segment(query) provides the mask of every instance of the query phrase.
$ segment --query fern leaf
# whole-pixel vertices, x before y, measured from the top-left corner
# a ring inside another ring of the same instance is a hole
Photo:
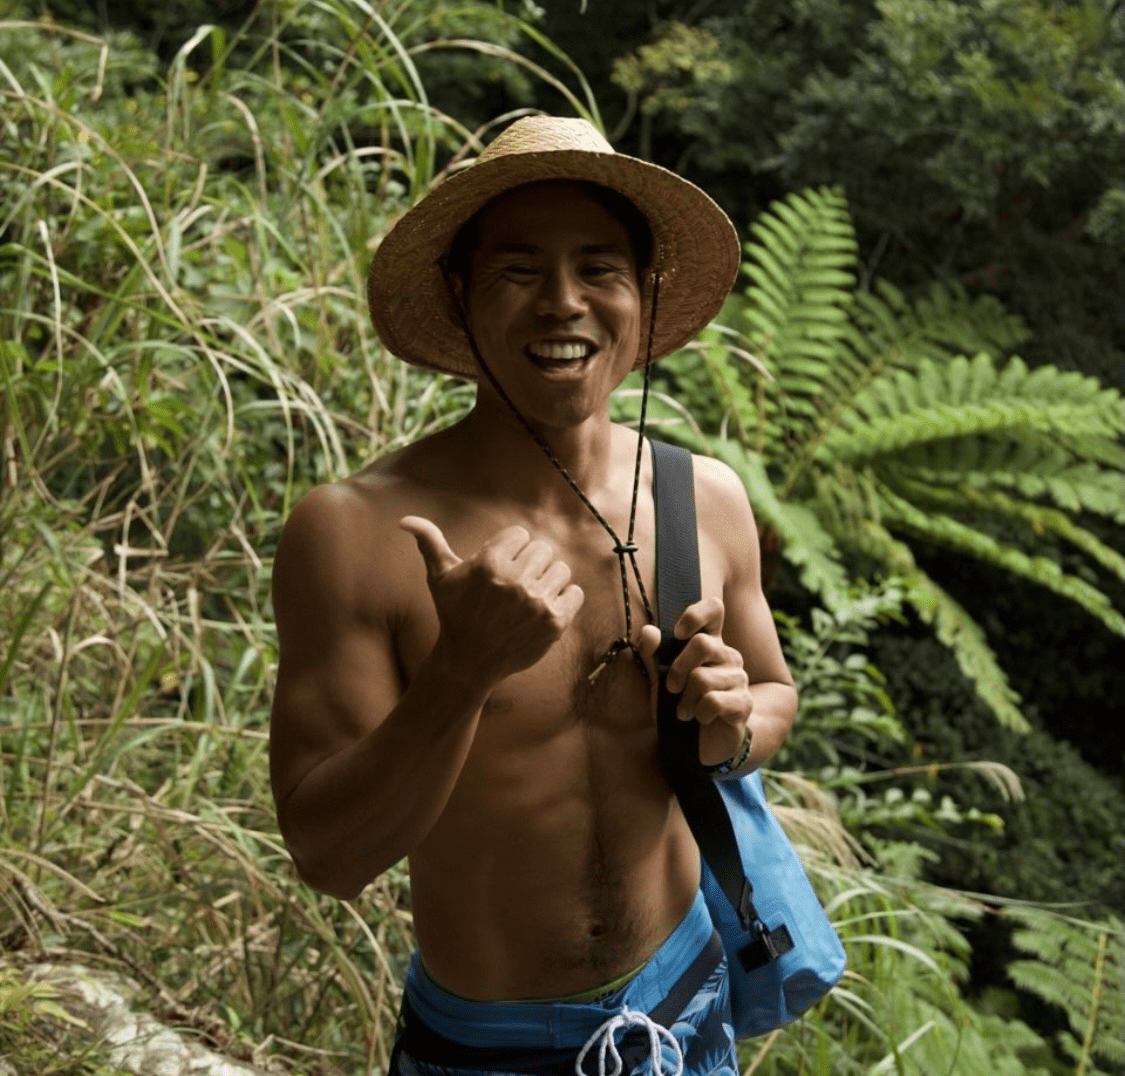
[[[1125,452],[1116,436],[1074,435],[1064,433],[1056,437],[1057,444],[1075,457],[1091,461],[1121,471],[1125,462]]]
[[[938,637],[952,652],[960,669],[975,686],[980,696],[990,707],[1003,726],[1018,731],[1028,731],[1029,725],[1019,708],[1020,696],[1011,687],[979,625],[955,600],[927,575],[919,572],[904,580],[907,587],[906,596],[923,620],[933,626]]]
[[[1017,501],[1001,492],[975,488],[976,475],[971,472],[963,478],[965,483],[959,490],[950,486],[911,481],[893,481],[895,491],[907,495],[912,504],[933,507],[939,506],[954,511],[970,511],[1003,516],[1024,524],[1034,533],[1053,532],[1090,556],[1118,578],[1125,579],[1125,557],[1101,541],[1097,536],[1080,526],[1066,513],[1049,507]]]
[[[1019,316],[1008,313],[994,297],[984,295],[971,300],[963,286],[955,282],[934,282],[926,295],[915,301],[918,323],[928,327],[927,337],[956,352],[965,351],[975,353],[982,351],[1006,353],[1014,350],[1030,339],[1031,333],[1025,321]]]
[[[814,393],[824,379],[832,375],[837,342],[848,329],[848,309],[853,298],[850,290],[857,246],[844,198],[837,192],[824,190],[792,195],[783,202],[776,203],[751,226],[755,239],[746,245],[747,257],[742,269],[751,280],[743,315],[750,350],[765,358],[778,380],[778,389],[784,396]],[[814,383],[788,381],[792,373],[789,361],[816,359],[824,364],[813,372]]]
[[[988,352],[977,352],[970,362],[966,400],[974,400],[983,398],[991,393],[998,380],[998,375],[993,358]]]
[[[884,500],[884,519],[891,527],[898,526],[945,546],[1001,567],[1041,585],[1074,601],[1100,620],[1115,634],[1125,635],[1125,617],[1114,608],[1108,596],[1084,580],[1064,572],[1057,562],[1046,557],[1030,556],[1015,548],[1003,545],[991,536],[947,515],[923,512],[918,507],[884,486],[880,492]]]
[[[856,548],[888,565],[889,572],[902,578],[904,596],[925,623],[933,627],[938,638],[952,653],[958,666],[1004,727],[1027,733],[1027,720],[1019,709],[1019,696],[1009,683],[979,624],[953,598],[918,567],[909,548],[878,523],[869,520],[852,540]]]
[[[1002,725],[1015,731],[1026,732],[1029,726],[1019,707],[1020,697],[1011,687],[979,625],[958,602],[917,566],[909,546],[897,539],[881,524],[872,519],[867,519],[838,537],[841,542],[885,565],[888,573],[902,578],[905,597],[925,623],[933,627],[938,638],[950,650],[963,674],[973,683],[982,700],[986,702]]]
[[[995,377],[983,375],[992,362],[991,357],[981,354],[972,361],[967,387],[963,369],[959,372],[958,403],[951,401],[947,378],[930,363],[922,363],[918,371],[896,370],[891,380],[882,378],[856,397],[850,409],[819,446],[820,459],[858,460],[901,450],[909,446],[955,436],[1050,430],[1111,437],[1116,429],[1121,396],[1090,379],[1075,379],[1050,367],[1039,368],[1032,377],[1022,361],[1014,357]],[[913,405],[924,393],[924,385],[936,401],[923,406]]]
[[[1029,498],[1049,497],[1062,508],[1073,512],[1085,510],[1125,523],[1125,477],[1119,468],[1111,470],[1088,460],[1077,459],[1055,441],[1045,436],[1030,434],[1011,438],[977,437],[946,438],[911,446],[896,454],[894,469],[913,475],[920,481],[932,485],[986,491],[996,487],[1014,490]]]
[[[1008,915],[1022,925],[1012,933],[1012,942],[1023,954],[1034,959],[1015,960],[1006,968],[1014,984],[1063,1010],[1071,1031],[1059,1034],[1057,1042],[1078,1066],[1077,1071],[1093,1073],[1107,1071],[1112,1064],[1115,1071],[1125,1062],[1125,931],[1119,919],[1083,921],[1040,908],[1010,908]],[[1106,1062],[1107,1069],[1094,1068],[1089,1062]]]

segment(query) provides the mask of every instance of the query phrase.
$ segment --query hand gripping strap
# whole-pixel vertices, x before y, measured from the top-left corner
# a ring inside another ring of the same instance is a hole
[[[666,689],[667,668],[686,644],[674,637],[673,630],[685,608],[700,599],[701,592],[692,459],[688,450],[652,440],[656,526],[656,556],[658,610],[662,639],[657,655],[660,672],[658,703],[658,725],[661,759],[665,775],[676,794],[685,817],[705,860],[747,930],[760,920],[752,901],[752,887],[744,871],[729,814],[713,779],[699,762],[699,725],[694,721],[681,721],[676,717],[677,697]],[[763,935],[754,943],[752,961],[765,962],[774,958],[768,935]]]

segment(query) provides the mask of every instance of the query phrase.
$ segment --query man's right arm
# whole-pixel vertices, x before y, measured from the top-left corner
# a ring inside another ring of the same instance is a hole
[[[317,488],[299,503],[286,525],[275,559],[273,588],[280,649],[270,740],[271,774],[280,827],[301,876],[314,888],[348,899],[423,841],[444,810],[472,745],[481,709],[493,687],[510,674],[535,663],[560,636],[583,601],[580,589],[569,583],[569,570],[521,527],[505,528],[464,562],[450,550],[441,531],[427,520],[411,517],[402,521],[417,546],[397,527],[374,517],[374,510],[355,490],[341,485]],[[437,618],[437,642],[405,685],[396,655],[392,626],[408,606],[410,587],[420,586],[419,551]]]
[[[274,564],[273,600],[280,644],[280,658],[273,707],[270,744],[271,775],[280,826],[300,875],[314,888],[348,899],[423,840],[445,806],[470,748],[488,684],[458,676],[436,647],[405,690],[395,654],[391,623],[403,576],[419,576],[413,543],[396,528],[377,561],[370,557],[371,509],[356,492],[339,486],[317,488],[299,503],[286,524]]]

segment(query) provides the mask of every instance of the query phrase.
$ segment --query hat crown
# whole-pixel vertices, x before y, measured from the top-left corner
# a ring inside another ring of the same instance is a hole
[[[516,121],[504,130],[478,157],[479,162],[509,155],[558,151],[575,151],[614,154],[613,148],[592,123],[580,118],[541,116],[529,116]]]

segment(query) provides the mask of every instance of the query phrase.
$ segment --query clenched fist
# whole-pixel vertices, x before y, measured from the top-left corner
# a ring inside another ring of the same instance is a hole
[[[450,548],[441,530],[431,520],[407,515],[399,525],[414,536],[426,566],[428,582],[440,626],[439,642],[445,658],[458,670],[494,683],[539,661],[562,635],[585,600],[582,589],[570,582],[571,571],[546,542],[533,540],[525,527],[511,526],[500,530],[471,557],[463,561]]]

